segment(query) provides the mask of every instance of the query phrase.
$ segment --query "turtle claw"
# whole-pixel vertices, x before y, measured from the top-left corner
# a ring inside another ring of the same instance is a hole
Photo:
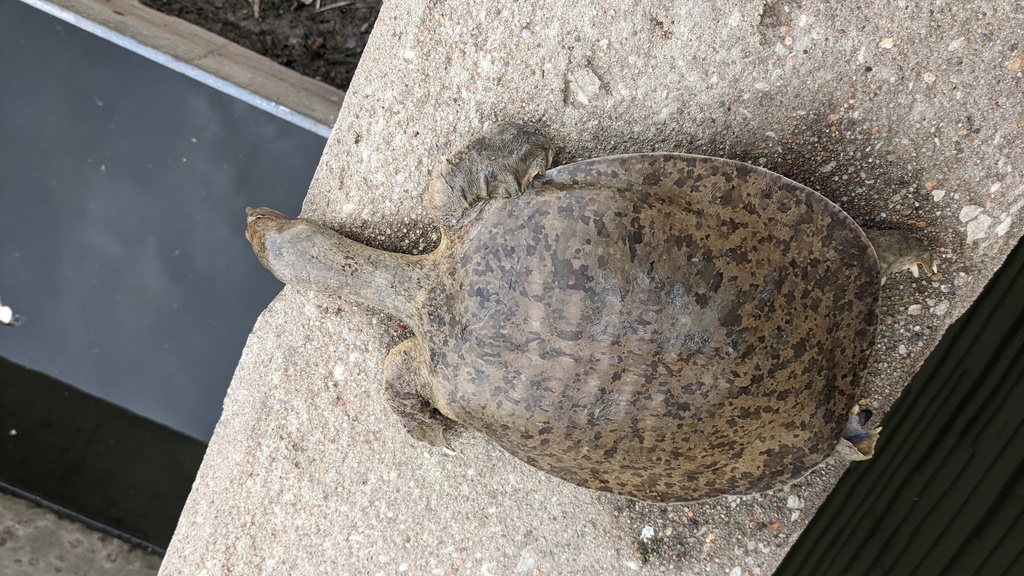
[[[450,455],[457,455],[457,453],[445,437],[444,432],[444,427],[441,425],[425,425],[413,430],[409,430],[410,434],[416,439],[437,448]]]
[[[939,278],[938,264],[933,258],[931,261],[921,260],[914,261],[908,268],[912,275],[917,279],[923,271],[929,279],[935,280]]]

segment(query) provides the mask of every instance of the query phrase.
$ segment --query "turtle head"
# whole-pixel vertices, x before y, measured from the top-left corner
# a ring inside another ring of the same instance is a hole
[[[246,207],[247,223],[247,228],[246,233],[248,238],[250,231],[253,231],[261,225],[270,223],[274,221],[292,220],[280,212],[266,207],[254,208]]]
[[[247,217],[245,235],[259,261],[277,277],[281,279],[282,263],[272,258],[270,245],[274,238],[280,237],[280,233],[297,221],[275,210],[264,207],[256,208],[246,207]],[[284,271],[288,269],[287,264]]]
[[[247,217],[245,235],[247,239],[252,245],[258,257],[265,244],[264,241],[268,228],[278,226],[284,222],[290,221],[292,219],[277,211],[266,207],[255,208],[247,207],[246,212]]]

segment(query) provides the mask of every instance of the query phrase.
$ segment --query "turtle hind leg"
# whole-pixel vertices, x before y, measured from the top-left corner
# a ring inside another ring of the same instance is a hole
[[[859,405],[855,405],[851,410],[843,436],[835,450],[834,457],[845,460],[863,460],[870,459],[874,454],[874,448],[882,428],[869,428],[865,427],[872,414],[870,410],[862,409]]]
[[[440,413],[431,403],[427,395],[430,389],[425,360],[422,356],[418,340],[414,337],[404,342],[390,351],[385,360],[385,395],[388,405],[399,418],[409,434],[415,439],[454,454],[454,450],[445,437],[444,432],[454,421]]]
[[[883,285],[889,275],[903,270],[909,270],[916,279],[923,272],[929,278],[934,280],[939,278],[938,261],[932,253],[922,241],[912,234],[899,230],[884,230],[862,229],[875,250],[882,272],[881,280]]]
[[[535,125],[514,123],[499,123],[471,139],[451,154],[440,168],[428,191],[428,200],[435,215],[446,231],[453,232],[462,227],[466,213],[482,201],[492,198],[509,198],[519,196],[536,176],[545,172],[553,159],[554,149],[545,133]]]

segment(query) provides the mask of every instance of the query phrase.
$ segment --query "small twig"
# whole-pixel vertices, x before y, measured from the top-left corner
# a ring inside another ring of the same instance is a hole
[[[318,13],[333,9],[342,7],[350,5],[356,2],[353,0],[346,0],[329,5],[321,7],[321,0],[316,0],[317,7],[315,11]]]
[[[261,0],[252,0],[252,3],[254,19],[259,19],[261,10]]]

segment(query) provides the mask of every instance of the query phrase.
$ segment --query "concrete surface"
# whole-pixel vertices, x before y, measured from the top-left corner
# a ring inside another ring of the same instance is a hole
[[[315,132],[334,124],[344,96],[343,91],[305,76],[197,26],[142,5],[136,0],[21,0],[56,16],[67,19],[67,12],[80,16],[84,21],[72,18],[72,22],[176,70]],[[123,42],[115,35],[122,35],[128,42]]]
[[[900,275],[884,286],[878,349],[866,378],[865,394],[883,416],[948,325],[971,303],[1022,233],[1024,6],[1012,1],[834,3],[815,0],[767,2],[744,0],[657,2],[485,2],[386,2],[305,202],[304,213],[369,244],[412,252],[429,248],[432,234],[422,195],[435,167],[456,144],[497,119],[533,120],[547,127],[559,149],[557,163],[610,153],[667,150],[724,156],[766,166],[817,189],[864,224],[916,229],[941,255],[942,278],[936,282]],[[163,566],[161,574],[632,574],[770,574],[845,468],[829,462],[797,483],[771,493],[671,506],[653,506],[577,488],[530,469],[470,430],[452,434],[458,455],[452,458],[408,438],[382,399],[382,363],[388,348],[404,336],[396,319],[339,299],[286,289],[258,321],[240,360],[221,419]]]
[[[116,538],[97,532],[82,524],[61,518],[52,512],[24,500],[0,492],[0,574],[7,576],[34,576],[42,574],[61,574],[71,576],[148,576],[157,574],[161,561],[158,555],[135,548]]]

